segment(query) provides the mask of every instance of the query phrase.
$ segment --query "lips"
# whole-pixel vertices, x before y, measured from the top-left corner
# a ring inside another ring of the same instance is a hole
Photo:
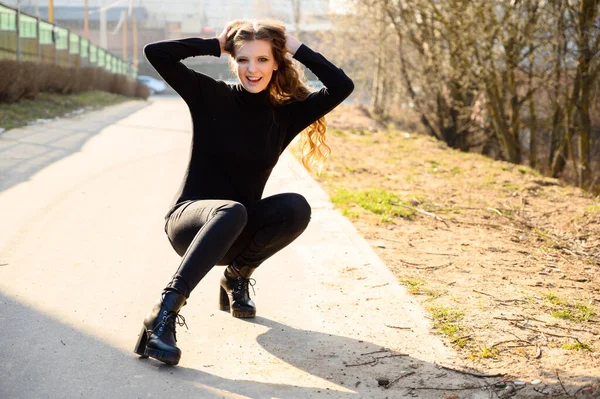
[[[255,84],[259,82],[260,80],[261,82],[262,77],[246,77],[248,81],[252,84]]]

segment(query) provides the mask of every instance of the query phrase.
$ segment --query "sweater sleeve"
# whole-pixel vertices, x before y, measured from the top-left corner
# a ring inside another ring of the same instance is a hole
[[[290,120],[288,135],[286,142],[289,143],[294,137],[308,126],[329,112],[343,101],[351,94],[354,89],[354,83],[342,70],[331,63],[325,57],[302,44],[295,54],[294,57],[312,71],[319,79],[325,87],[319,91],[312,93],[304,100],[293,102],[285,106],[287,110],[286,114]]]
[[[205,55],[211,55],[217,57],[221,56],[220,45],[217,39],[188,38],[179,40],[161,41],[148,44],[144,47],[144,53],[149,62],[171,87],[189,104],[194,99],[213,91],[217,84],[213,78],[193,70],[187,67],[180,61],[189,57]]]

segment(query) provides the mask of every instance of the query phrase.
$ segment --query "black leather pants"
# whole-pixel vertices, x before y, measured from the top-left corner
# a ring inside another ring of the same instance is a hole
[[[179,205],[166,221],[165,230],[174,249],[182,257],[181,264],[166,289],[173,288],[187,297],[203,277],[216,265],[228,265],[235,262],[236,266],[244,266],[257,267],[268,258],[295,240],[307,227],[311,214],[311,207],[302,195],[294,193],[284,193],[267,197],[248,207],[234,201],[226,200],[198,200],[186,202]]]

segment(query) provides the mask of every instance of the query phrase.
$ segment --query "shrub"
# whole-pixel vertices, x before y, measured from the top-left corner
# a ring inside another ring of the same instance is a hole
[[[148,98],[150,91],[143,85],[126,76],[111,73],[102,68],[90,67],[82,68],[64,67],[52,64],[39,64],[32,62],[19,62],[7,60],[0,60],[0,102],[8,103],[17,101],[22,98],[32,99],[36,97],[39,92],[51,92],[63,94],[70,94],[88,90],[95,89],[131,97]]]
[[[18,100],[20,96],[18,88],[19,72],[19,66],[15,61],[0,60],[0,81],[0,101],[5,102],[13,102]]]

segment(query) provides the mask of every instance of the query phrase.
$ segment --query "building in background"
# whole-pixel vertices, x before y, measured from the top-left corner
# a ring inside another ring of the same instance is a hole
[[[106,45],[109,51],[120,56],[123,54],[123,28],[127,26],[127,60],[134,60],[133,51],[138,55],[140,75],[148,74],[158,77],[154,70],[148,65],[143,56],[143,45],[154,41],[194,36],[201,37],[215,37],[229,20],[243,18],[252,19],[269,18],[281,20],[285,24],[288,31],[294,33],[296,29],[296,16],[292,0],[130,0],[88,0],[89,20],[89,38],[93,43],[100,44],[100,7],[106,7],[107,35]],[[329,16],[331,3],[339,2],[344,0],[300,0],[300,22],[298,26],[303,34],[302,38],[310,45],[311,32],[330,30]],[[83,35],[84,0],[54,0],[54,21],[76,33]],[[231,76],[228,72],[225,59],[216,59],[212,57],[199,57],[185,62],[200,70],[218,78],[227,78]],[[19,0],[20,6],[23,11],[31,15],[47,19],[48,15],[48,0]],[[135,16],[137,28],[137,48],[133,50],[133,40],[131,14]],[[10,6],[17,7],[17,0],[2,0]],[[122,20],[127,16],[127,24]]]

